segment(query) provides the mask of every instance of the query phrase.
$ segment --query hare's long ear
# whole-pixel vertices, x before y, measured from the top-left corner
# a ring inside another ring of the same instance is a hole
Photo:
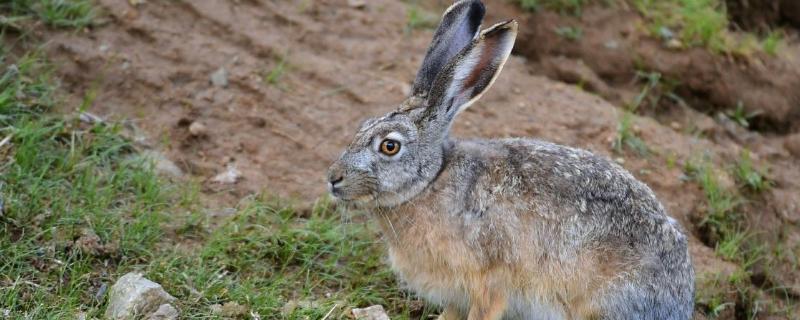
[[[412,95],[418,96],[427,94],[434,80],[445,65],[464,48],[469,45],[477,33],[486,10],[480,0],[462,0],[456,2],[446,10],[434,35],[430,46],[419,70],[413,85]]]
[[[490,87],[497,77],[510,54],[517,34],[517,21],[509,20],[495,25],[486,29],[446,65],[434,81],[425,103],[426,107],[418,119],[418,124],[434,135],[446,135],[452,121],[459,112],[465,109],[475,101]]]

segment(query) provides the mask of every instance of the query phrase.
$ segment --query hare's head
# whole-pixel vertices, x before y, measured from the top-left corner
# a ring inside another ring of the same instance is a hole
[[[438,174],[443,165],[444,153],[448,147],[448,131],[455,116],[479,98],[492,84],[510,54],[516,36],[517,24],[512,20],[502,22],[479,32],[479,27],[485,12],[483,4],[478,0],[461,0],[452,5],[445,13],[415,79],[410,97],[399,106],[397,110],[381,117],[365,121],[346,150],[330,168],[328,173],[329,187],[333,196],[343,201],[366,207],[391,207],[407,201],[425,188]]]

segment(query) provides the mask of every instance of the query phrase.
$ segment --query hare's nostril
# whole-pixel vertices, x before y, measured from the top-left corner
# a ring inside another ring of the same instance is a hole
[[[329,181],[332,187],[334,187],[343,180],[343,176],[339,175],[340,176],[331,176],[329,179]]]

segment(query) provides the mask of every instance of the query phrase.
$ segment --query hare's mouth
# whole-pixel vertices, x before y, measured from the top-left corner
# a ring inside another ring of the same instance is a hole
[[[329,188],[330,193],[335,200],[345,202],[361,203],[365,203],[374,200],[374,194],[371,192],[365,192],[368,190],[360,190],[364,188],[354,188],[349,185],[336,185]]]

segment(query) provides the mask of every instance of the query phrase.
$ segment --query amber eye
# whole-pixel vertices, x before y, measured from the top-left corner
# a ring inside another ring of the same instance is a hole
[[[401,147],[400,142],[390,139],[386,139],[381,142],[380,147],[380,151],[385,154],[390,156],[394,155],[398,153]]]

